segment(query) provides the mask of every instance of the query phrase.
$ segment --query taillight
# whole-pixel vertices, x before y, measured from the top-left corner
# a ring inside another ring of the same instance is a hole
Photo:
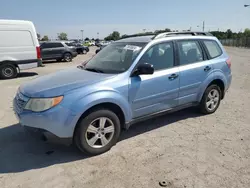
[[[41,51],[39,45],[37,48],[36,46],[37,58],[37,59],[41,59]]]
[[[229,68],[231,69],[231,59],[230,58],[226,60],[226,62]]]

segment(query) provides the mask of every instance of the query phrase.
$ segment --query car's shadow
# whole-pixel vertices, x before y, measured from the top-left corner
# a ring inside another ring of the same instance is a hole
[[[29,77],[36,76],[39,74],[35,72],[21,72],[18,74],[18,77],[24,78],[22,77]]]
[[[36,76],[39,74],[35,72],[20,72],[17,77],[17,78],[21,78],[30,77]],[[16,79],[16,77],[14,78],[8,79],[4,79],[0,78],[1,81],[7,81],[12,79]]]
[[[68,146],[57,144],[47,143],[38,138],[35,138],[27,133],[19,124],[16,124],[0,129],[0,173],[10,173],[21,172],[33,169],[37,169],[46,167],[57,164],[86,159],[88,156],[81,154],[76,148],[72,146]],[[200,116],[201,115],[191,108],[163,116],[162,116],[136,124],[130,127],[129,131],[124,131],[121,136],[120,141],[125,140],[143,133],[148,132],[161,127],[166,126],[172,123],[189,118]]]
[[[52,64],[59,63],[57,64],[63,63],[67,63],[65,61],[61,60],[62,61],[52,60],[43,60],[43,64],[45,65],[48,64]]]

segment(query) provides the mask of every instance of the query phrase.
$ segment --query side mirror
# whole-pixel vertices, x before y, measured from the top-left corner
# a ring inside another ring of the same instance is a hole
[[[152,64],[144,63],[142,64],[140,64],[134,71],[131,76],[146,75],[152,74],[154,73],[154,69]]]

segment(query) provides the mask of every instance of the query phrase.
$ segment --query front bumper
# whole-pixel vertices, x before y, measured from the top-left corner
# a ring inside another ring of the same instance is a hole
[[[18,120],[22,126],[26,126],[40,129],[45,130],[51,133],[60,138],[72,138],[74,133],[75,123],[73,123],[74,118],[75,120],[75,115],[68,109],[64,107],[59,105],[46,111],[42,112],[34,112],[26,110],[20,110],[20,108],[17,104],[16,99],[16,97],[13,102],[13,106],[14,112]]]
[[[72,52],[72,56],[75,57],[79,54],[76,52]]]

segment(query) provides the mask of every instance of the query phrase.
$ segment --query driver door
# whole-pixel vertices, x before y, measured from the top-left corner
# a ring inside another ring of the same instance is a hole
[[[132,107],[133,114],[133,118],[136,118],[174,108],[178,105],[179,81],[179,72],[178,67],[175,67],[175,61],[174,46],[172,42],[164,42],[153,46],[144,54],[138,64],[143,63],[148,63],[153,65],[155,70],[152,75],[143,75],[135,76],[130,78],[129,99],[131,103]]]

